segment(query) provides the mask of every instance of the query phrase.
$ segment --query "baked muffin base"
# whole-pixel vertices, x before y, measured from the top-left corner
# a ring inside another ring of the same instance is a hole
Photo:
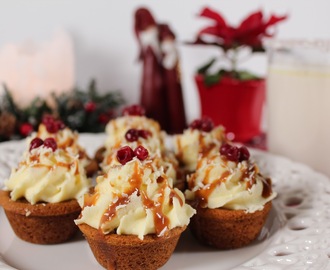
[[[166,263],[172,254],[176,246],[181,234],[187,227],[178,227],[169,231],[162,237],[158,237],[155,235],[145,235],[143,241],[134,235],[103,234],[100,230],[95,229],[86,224],[79,224],[79,228],[83,233],[88,242],[91,249],[98,263],[108,270],[144,270],[146,269],[151,270],[158,269]]]
[[[262,210],[251,213],[247,213],[243,210],[229,210],[220,208],[216,209],[213,209],[197,207],[197,213],[192,217],[190,225],[189,225],[193,235],[202,243],[222,250],[239,248],[247,245],[256,239],[265,223],[269,212],[272,206],[272,202],[268,202]]]
[[[8,220],[15,234],[21,239],[28,242],[38,244],[53,244],[65,242],[74,236],[78,229],[74,222],[74,221],[78,216],[81,210],[80,206],[76,200],[70,200],[58,203],[40,203],[33,205],[24,199],[16,201],[11,200],[9,191],[0,190],[0,204],[4,209]]]

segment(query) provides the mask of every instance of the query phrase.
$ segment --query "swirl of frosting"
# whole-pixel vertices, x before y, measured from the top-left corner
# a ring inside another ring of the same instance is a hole
[[[225,139],[225,129],[221,126],[217,126],[209,132],[205,132],[197,129],[189,128],[185,130],[183,134],[177,135],[174,138],[174,150],[177,157],[184,165],[188,171],[195,171],[197,165],[197,161],[200,155],[206,155],[210,152],[214,151],[218,151],[220,145]]]
[[[97,184],[95,188],[94,193],[85,195],[80,202],[83,209],[79,218],[75,222],[79,224],[85,223],[94,228],[99,229],[105,234],[115,232],[118,234],[125,234],[136,235],[141,239],[148,234],[164,235],[166,231],[176,227],[186,226],[189,222],[191,217],[196,211],[186,203],[183,193],[177,189],[172,188],[171,180],[167,178],[163,171],[155,167],[149,159],[142,161],[134,158],[125,164],[111,167],[108,173],[97,178]]]
[[[157,149],[163,151],[163,147],[164,135],[161,131],[160,125],[155,121],[144,116],[139,116],[125,115],[112,120],[107,124],[106,128],[106,132],[108,135],[105,144],[106,148],[113,148],[111,147],[117,148],[121,145],[126,133],[129,129],[137,129],[148,130],[151,134],[148,145],[145,146],[153,149],[147,149],[152,152]],[[142,141],[145,139],[141,139]]]
[[[177,173],[179,164],[174,155],[170,152],[168,152],[161,154],[158,152],[153,154],[144,143],[143,146],[147,149],[150,154],[150,161],[155,168],[162,168],[167,177],[172,179],[175,182],[177,179]],[[120,165],[119,161],[118,161],[116,156],[117,152],[118,149],[114,148],[116,149],[110,149],[106,151],[105,157],[103,161],[100,166],[103,172],[107,173],[111,167],[118,165]],[[127,145],[129,146],[133,149],[136,149],[138,145],[143,145],[141,144],[137,144],[135,141],[134,143],[126,144],[121,145],[123,146]]]
[[[186,196],[188,200],[195,200],[201,207],[205,207],[213,209],[218,208],[223,208],[235,210],[244,210],[247,212],[252,213],[258,210],[262,210],[265,204],[276,197],[276,193],[272,191],[270,179],[265,177],[260,174],[258,166],[249,160],[245,160],[240,162],[232,162],[221,156],[219,152],[202,158],[198,162],[196,172],[188,178],[188,182],[189,190],[186,191]]]
[[[70,128],[66,127],[63,128],[54,133],[48,132],[46,127],[45,124],[41,123],[38,128],[37,132],[33,134],[27,142],[30,143],[30,142],[33,138],[38,137],[44,140],[44,139],[49,138],[54,138],[56,142],[58,147],[70,152],[73,155],[79,155],[79,159],[83,164],[83,166],[87,166],[89,164],[90,160],[84,148],[79,145],[78,140],[79,136],[77,132],[71,130]]]
[[[23,197],[32,204],[39,202],[43,202],[56,203],[71,199],[77,199],[89,190],[91,184],[90,180],[86,177],[85,172],[77,156],[74,156],[64,150],[59,148],[55,151],[50,148],[41,146],[25,153],[24,158],[19,164],[17,168],[12,170],[10,177],[5,182],[6,189],[10,191],[11,199],[15,201]]]

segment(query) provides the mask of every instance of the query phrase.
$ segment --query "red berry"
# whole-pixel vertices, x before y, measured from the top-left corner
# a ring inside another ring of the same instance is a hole
[[[98,118],[98,122],[103,124],[107,124],[110,119],[110,116],[109,115],[105,113],[100,113],[102,114],[99,114]]]
[[[148,156],[149,155],[148,150],[141,145],[139,146],[134,150],[134,154],[136,155],[138,159],[142,161],[146,159]]]
[[[125,136],[126,140],[130,142],[137,141],[139,137],[139,131],[136,129],[130,129],[126,132]]]
[[[31,151],[31,150],[39,147],[44,144],[44,141],[41,139],[37,137],[35,138],[30,142],[30,146],[29,150]]]
[[[202,131],[209,132],[214,128],[214,125],[213,121],[209,118],[207,117],[205,117],[201,119],[201,126],[200,128]]]
[[[132,106],[125,107],[123,110],[122,115],[139,116],[144,116],[145,114],[145,110],[142,106],[138,105],[130,105]]]
[[[53,123],[55,120],[53,116],[48,114],[44,115],[42,119],[42,123],[46,125],[49,123]]]
[[[29,123],[23,123],[20,127],[20,134],[25,137],[26,137],[34,130],[32,125]]]
[[[192,122],[189,127],[193,129],[197,129],[205,132],[209,132],[213,129],[214,125],[212,120],[211,119],[207,117],[203,117],[202,119],[197,119]]]
[[[141,129],[142,130],[138,130],[139,137],[141,137],[145,139],[147,139],[150,135],[151,137],[152,133],[150,131]]]
[[[44,146],[50,148],[54,151],[56,151],[57,147],[57,144],[54,138],[48,138],[44,140]]]
[[[239,148],[239,160],[240,162],[246,160],[248,160],[250,158],[250,154],[248,149],[246,148],[248,147],[243,146]]]
[[[220,154],[222,155],[226,155],[229,150],[231,147],[231,145],[227,143],[223,143],[220,148]]]
[[[199,119],[194,120],[189,126],[191,129],[196,129],[200,130],[201,126],[201,120]]]
[[[46,127],[47,131],[50,133],[56,133],[57,131],[65,128],[65,124],[60,120],[55,120],[55,118],[51,115],[45,115],[42,120],[42,122]]]
[[[239,158],[240,152],[238,147],[225,143],[220,148],[220,154],[225,156],[228,160],[235,162],[238,162],[239,160]]]
[[[89,113],[95,111],[96,107],[96,104],[92,101],[88,101],[90,102],[85,103],[84,107],[85,111]]]
[[[132,160],[134,156],[134,153],[132,149],[128,146],[125,146],[121,148],[117,151],[117,160],[123,165],[124,165],[128,162]]]

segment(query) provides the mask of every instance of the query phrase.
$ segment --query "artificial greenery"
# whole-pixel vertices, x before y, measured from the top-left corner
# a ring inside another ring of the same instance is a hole
[[[61,119],[68,127],[79,132],[100,132],[104,131],[106,123],[116,115],[116,109],[125,102],[120,92],[116,91],[107,92],[104,94],[99,94],[95,80],[92,80],[87,89],[80,89],[76,88],[70,91],[58,95],[53,93],[50,98],[44,100],[38,97],[33,100],[30,105],[24,108],[19,107],[13,98],[9,89],[4,84],[4,93],[1,98],[0,107],[0,141],[23,138],[29,135],[32,131],[36,130],[44,114],[52,114],[56,117]]]

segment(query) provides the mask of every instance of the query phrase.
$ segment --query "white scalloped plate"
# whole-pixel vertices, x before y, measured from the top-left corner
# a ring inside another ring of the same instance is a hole
[[[175,251],[170,260],[162,269],[188,269],[203,270],[234,269],[238,270],[251,269],[267,269],[271,270],[284,269],[330,269],[330,180],[325,176],[314,171],[305,165],[293,162],[285,158],[258,151],[252,151],[254,159],[258,161],[263,173],[272,177],[275,189],[279,195],[274,201],[274,205],[266,224],[257,240],[247,247],[228,251],[219,251],[200,245],[187,231],[183,234]],[[0,270],[52,270],[63,269],[78,270],[103,269],[95,260],[86,242],[79,233],[74,240],[68,243],[48,246],[31,244],[18,239],[13,233],[1,208],[0,210]],[[4,179],[8,177],[11,168],[16,165],[24,147],[24,141],[18,142],[8,142],[0,144],[0,189]],[[104,141],[104,135],[82,134],[80,138],[82,144],[91,155]]]

